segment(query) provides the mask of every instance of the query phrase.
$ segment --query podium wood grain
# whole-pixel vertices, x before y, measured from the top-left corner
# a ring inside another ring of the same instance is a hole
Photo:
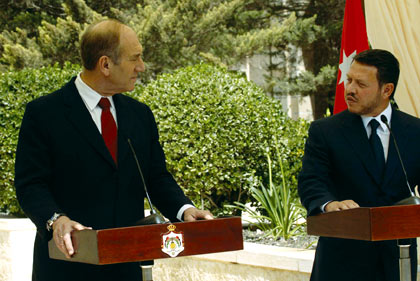
[[[358,208],[341,211],[325,213],[308,217],[307,222],[307,232],[311,235],[372,241],[390,240],[420,237],[420,205],[410,205],[408,206],[395,206],[368,208]]]
[[[71,259],[67,259],[57,248],[53,240],[49,241],[49,252],[50,258],[64,260],[74,262],[79,262],[102,265],[107,264],[139,261],[166,258],[171,257],[162,251],[162,236],[170,231],[166,228],[171,224],[164,224],[140,226],[99,230],[88,230],[76,231],[72,233],[72,238],[77,249],[76,253]],[[176,227],[175,233],[183,232],[184,250],[178,256],[183,256],[230,251],[239,250],[243,249],[242,223],[240,217],[232,217],[230,218],[222,218],[211,220],[203,220],[192,222],[187,222],[173,223]]]

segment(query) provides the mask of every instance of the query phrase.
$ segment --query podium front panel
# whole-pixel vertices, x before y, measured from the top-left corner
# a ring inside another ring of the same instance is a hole
[[[420,216],[420,205],[409,205],[405,206],[392,206],[368,208],[358,208],[340,211],[330,212],[308,217],[307,222],[307,234],[320,236],[361,240],[372,241],[376,241],[400,239],[420,237],[420,226],[419,222]]]
[[[363,240],[371,241],[370,208],[357,208],[348,210],[330,212],[308,217],[307,222],[307,230],[308,234],[312,235],[330,237]]]

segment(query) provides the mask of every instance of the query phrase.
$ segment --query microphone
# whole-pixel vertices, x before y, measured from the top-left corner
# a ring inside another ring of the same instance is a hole
[[[146,196],[147,199],[151,210],[151,214],[148,216],[141,219],[136,222],[135,221],[135,225],[143,225],[158,224],[162,224],[166,223],[165,219],[160,215],[156,212],[153,206],[149,195],[147,189],[143,174],[136,154],[134,149],[131,143],[131,141],[128,137],[128,143],[131,150],[133,154],[143,185]]]
[[[394,205],[420,205],[420,198],[416,196],[415,195],[412,191],[411,187],[410,186],[408,178],[404,164],[402,160],[398,145],[397,144],[396,139],[388,123],[388,121],[385,115],[381,115],[381,120],[386,126],[390,132],[391,135],[393,140],[394,145],[396,149],[399,160],[406,180],[406,184],[408,188],[409,192],[411,196],[395,203]]]

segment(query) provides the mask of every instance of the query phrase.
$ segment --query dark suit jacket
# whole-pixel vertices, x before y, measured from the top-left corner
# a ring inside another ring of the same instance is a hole
[[[129,148],[127,138],[131,140],[138,157],[152,201],[165,216],[175,222],[178,210],[185,204],[192,204],[167,170],[163,151],[158,141],[158,131],[152,112],[147,106],[119,93],[113,97],[117,113],[118,133],[118,168],[115,164],[101,136],[75,86],[74,78],[61,89],[49,95],[33,101],[27,105],[20,132],[16,156],[15,183],[18,200],[24,211],[37,227],[34,255],[33,280],[134,280],[140,280],[141,276],[137,263],[107,266],[98,266],[58,261],[49,259],[47,249],[47,242],[52,236],[46,230],[46,222],[54,212],[62,212],[72,219],[94,229],[101,229],[128,226],[144,216],[144,190],[134,158]]]
[[[392,205],[396,202],[409,196],[404,175],[395,148],[392,137],[390,136],[388,156],[386,166],[385,177],[381,180],[376,177],[374,158],[369,145],[367,135],[360,116],[346,111],[331,117],[315,121],[311,124],[305,150],[302,169],[298,181],[298,190],[303,204],[308,211],[308,215],[313,215],[320,212],[320,206],[329,201],[352,199],[363,207],[371,207]],[[318,244],[311,280],[327,281],[332,280],[376,280],[399,280],[398,261],[399,256],[396,241],[392,241],[376,243],[351,240],[347,239],[337,239],[321,237]],[[420,182],[420,120],[400,111],[393,109],[391,125],[405,165],[412,188]],[[414,244],[411,254],[413,265],[412,274],[417,272],[417,257]],[[383,270],[387,277],[380,277],[376,276]]]

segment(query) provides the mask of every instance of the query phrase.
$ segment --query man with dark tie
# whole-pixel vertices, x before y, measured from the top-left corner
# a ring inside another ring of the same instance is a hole
[[[348,110],[330,117],[315,121],[311,124],[305,150],[302,169],[298,179],[298,189],[301,200],[310,216],[318,213],[344,210],[352,208],[365,207],[390,206],[401,200],[410,196],[403,171],[390,132],[382,120],[386,118],[395,136],[407,173],[410,186],[416,186],[420,181],[420,120],[393,107],[390,102],[393,97],[399,77],[399,62],[389,51],[375,49],[362,52],[355,56],[348,72],[345,90],[345,98]],[[311,277],[311,281],[399,281],[399,251],[396,240],[376,242],[320,237],[317,248]],[[416,242],[412,238],[410,252],[412,267],[412,281],[416,280],[417,264]]]
[[[163,150],[159,143],[157,127],[151,110],[145,105],[120,93],[133,90],[139,73],[146,69],[142,60],[142,48],[134,31],[127,26],[113,20],[106,20],[88,27],[81,39],[81,54],[84,70],[56,92],[33,101],[27,105],[20,132],[16,156],[15,181],[17,196],[23,210],[37,227],[34,250],[33,279],[38,281],[61,280],[142,280],[138,263],[130,263],[100,266],[49,259],[47,242],[53,238],[58,248],[69,258],[75,253],[70,232],[87,228],[100,229],[129,226],[144,216],[144,204],[145,192],[135,160],[129,146],[130,141],[138,158],[152,202],[171,221],[183,220],[212,219],[210,212],[196,209],[167,170]]]

